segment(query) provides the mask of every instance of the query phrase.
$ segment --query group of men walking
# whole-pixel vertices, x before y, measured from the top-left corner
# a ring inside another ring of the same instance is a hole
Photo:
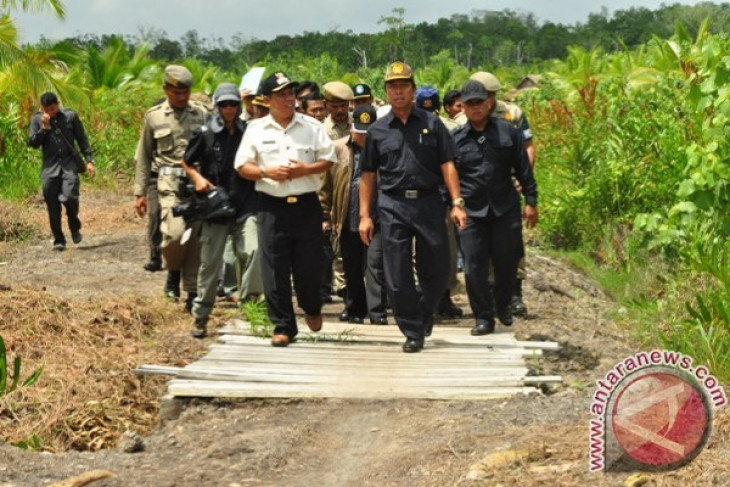
[[[457,238],[463,256],[467,292],[475,320],[472,335],[493,333],[496,319],[509,327],[515,307],[518,262],[523,258],[522,221],[531,226],[537,222],[537,190],[529,154],[532,139],[528,129],[494,116],[499,106],[493,76],[478,72],[460,91],[448,94],[449,105],[462,104],[463,112],[449,109],[447,118],[435,114],[433,92],[418,92],[411,67],[397,61],[389,66],[383,80],[389,106],[376,111],[369,85],[324,84],[322,93],[314,82],[298,83],[279,71],[262,80],[256,102],[269,113],[255,120],[248,111],[253,96],[226,82],[213,94],[213,111],[189,99],[194,78],[182,65],[165,68],[165,100],[147,111],[136,155],[135,208],[139,216],[151,215],[150,236],[154,236],[158,214],[162,254],[168,274],[164,292],[171,298],[181,298],[180,285],[186,293],[186,306],[194,318],[193,337],[204,337],[216,296],[227,241],[231,241],[238,268],[238,297],[263,295],[273,327],[272,346],[288,346],[298,335],[291,288],[312,332],[322,328],[323,284],[331,284],[333,263],[345,303],[341,320],[357,323],[387,324],[387,307],[405,337],[403,352],[420,352],[433,327],[433,316],[448,293],[450,269],[454,275]],[[50,146],[43,115],[31,125],[31,145],[44,148],[44,168]],[[50,191],[46,198],[55,241],[61,243],[59,198]],[[335,252],[342,260],[327,258],[328,233],[335,234]],[[73,238],[80,241],[80,225],[67,207]],[[91,156],[85,136],[77,139],[90,162]],[[515,179],[526,201],[523,212]],[[156,271],[154,253],[148,267]],[[456,228],[455,237],[449,237],[448,227]]]

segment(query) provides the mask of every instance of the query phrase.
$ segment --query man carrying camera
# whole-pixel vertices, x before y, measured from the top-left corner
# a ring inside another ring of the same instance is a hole
[[[59,101],[55,93],[47,92],[41,96],[42,110],[33,115],[31,121],[29,145],[34,148],[42,148],[43,160],[41,175],[44,199],[47,207],[51,229],[54,238],[53,249],[62,252],[66,247],[66,241],[62,228],[62,204],[66,208],[68,223],[73,242],[77,244],[82,241],[81,223],[78,217],[79,209],[79,180],[78,173],[87,170],[92,177],[95,172],[94,162],[84,128],[77,114],[72,110],[59,107]],[[83,160],[75,145],[79,146],[84,156]]]
[[[204,219],[201,231],[201,264],[198,272],[197,295],[193,302],[192,313],[195,319],[192,335],[198,339],[207,336],[207,323],[215,301],[219,274],[223,263],[223,255],[227,237],[232,236],[234,250],[240,270],[246,277],[237,281],[247,283],[248,289],[239,289],[239,296],[244,297],[264,293],[258,254],[258,241],[256,225],[257,195],[253,182],[239,177],[234,167],[234,160],[247,125],[240,119],[241,103],[238,87],[231,83],[223,83],[216,88],[214,95],[215,111],[206,124],[194,133],[185,152],[182,163],[190,181],[195,184],[196,202],[203,201],[192,211],[200,214],[188,217]],[[193,164],[197,162],[201,163],[197,169]]]
[[[152,182],[152,174],[157,173],[157,186],[161,211],[162,252],[168,272],[165,294],[168,298],[179,299],[181,276],[187,293],[186,310],[190,311],[196,292],[199,261],[199,247],[196,228],[188,241],[184,241],[185,223],[183,218],[174,216],[171,208],[185,201],[179,191],[186,173],[180,164],[186,146],[194,131],[205,123],[208,113],[204,106],[190,100],[193,77],[187,68],[177,65],[170,65],[165,68],[164,89],[167,99],[146,112],[142,131],[136,152],[136,167],[134,191],[136,214],[142,218],[148,210],[148,187]]]

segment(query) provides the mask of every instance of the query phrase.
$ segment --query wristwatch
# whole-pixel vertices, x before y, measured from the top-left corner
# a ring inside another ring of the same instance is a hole
[[[262,179],[267,177],[267,174],[264,166],[262,164],[260,167],[261,177]]]
[[[465,206],[465,202],[464,198],[460,197],[455,199],[452,201],[452,206],[457,207],[463,208]]]

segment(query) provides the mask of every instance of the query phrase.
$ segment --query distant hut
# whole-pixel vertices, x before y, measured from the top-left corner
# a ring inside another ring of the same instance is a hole
[[[510,101],[516,100],[522,92],[533,89],[539,88],[539,84],[542,77],[539,75],[527,75],[516,87],[505,94],[505,98]]]

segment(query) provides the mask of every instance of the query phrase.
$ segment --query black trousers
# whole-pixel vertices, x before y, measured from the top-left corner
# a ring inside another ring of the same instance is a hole
[[[162,260],[161,248],[162,236],[160,229],[161,213],[157,185],[158,177],[158,173],[152,173],[150,178],[149,185],[147,192],[148,208],[148,216],[147,235],[150,254],[150,260]]]
[[[259,249],[262,261],[263,286],[269,317],[275,326],[275,333],[295,337],[298,332],[292,300],[292,277],[299,307],[308,315],[316,316],[321,313],[322,303],[320,289],[324,258],[322,246],[322,229],[323,213],[316,193],[309,193],[296,197],[296,203],[287,203],[287,198],[277,198],[260,193],[260,209],[257,217]]]
[[[52,178],[44,179],[42,182],[43,194],[47,209],[51,231],[54,239],[54,243],[67,243],[62,228],[62,206],[66,208],[67,219],[69,228],[72,233],[79,231],[81,228],[81,223],[78,217],[79,211],[79,189],[80,183],[78,175],[67,171],[63,171],[60,175]]]
[[[495,309],[499,313],[506,311],[509,305],[516,278],[517,264],[522,254],[522,223],[520,205],[516,206],[499,217],[489,216],[485,218],[469,218],[466,227],[460,233],[460,247],[465,260],[465,279],[469,301],[477,323],[494,323]],[[489,288],[489,265],[490,259],[494,266],[495,282],[493,296]]]
[[[382,242],[381,233],[379,229],[368,247],[363,243],[358,232],[353,232],[345,228],[340,235],[340,244],[346,288],[345,303],[346,310],[350,316],[364,318],[367,314],[372,319],[378,319],[386,315],[387,300],[383,268]],[[344,226],[348,225],[347,219]]]
[[[386,284],[395,319],[402,333],[408,338],[421,339],[431,323],[432,316],[447,285],[449,265],[448,256],[448,244],[443,217],[443,203],[439,194],[435,193],[418,199],[409,199],[384,193],[378,196],[378,207],[383,243],[384,268]],[[415,265],[421,290],[416,288],[413,270],[412,252],[415,239]]]

